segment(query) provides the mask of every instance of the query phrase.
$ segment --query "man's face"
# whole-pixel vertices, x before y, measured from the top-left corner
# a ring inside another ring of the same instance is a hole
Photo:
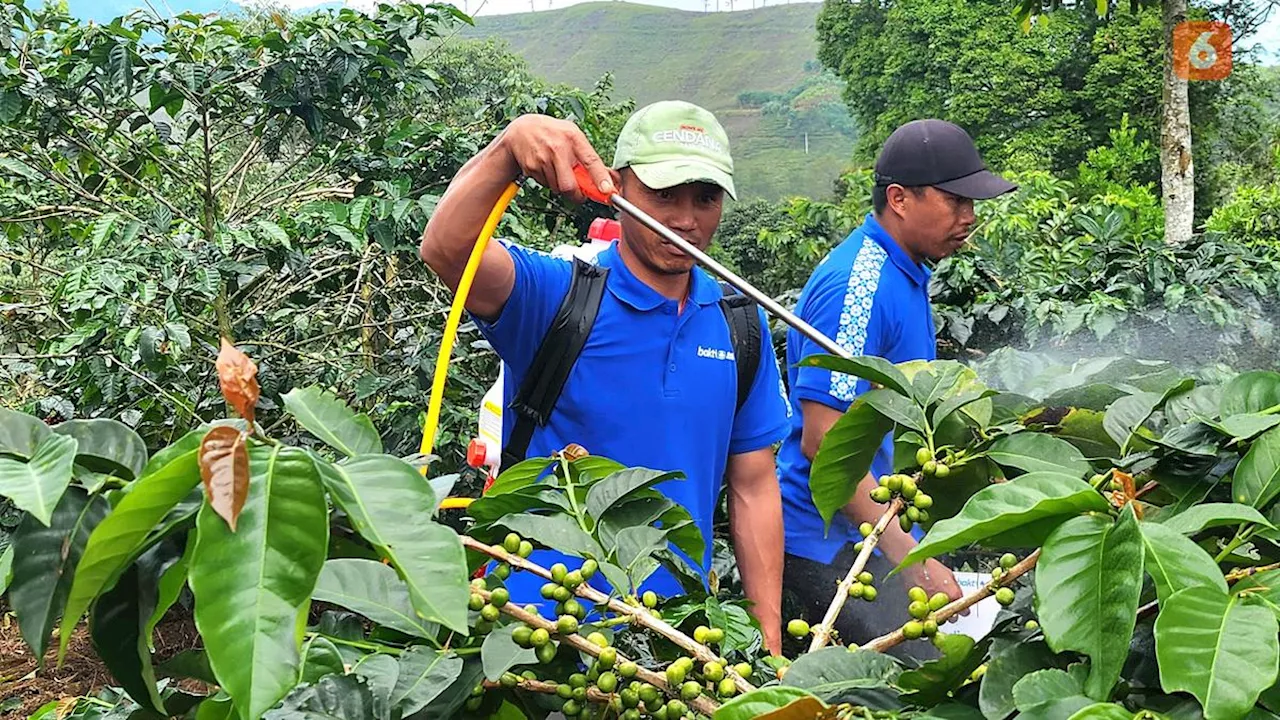
[[[709,246],[719,224],[723,208],[724,190],[717,185],[701,182],[690,183],[660,190],[647,187],[631,171],[624,169],[621,173],[620,195],[704,252]],[[685,274],[692,270],[695,260],[678,247],[670,243],[628,214],[622,213],[620,217],[624,241],[645,266],[655,273],[674,275]]]
[[[937,261],[954,253],[964,244],[975,222],[974,203],[972,199],[965,198],[933,187],[926,187],[916,191],[891,188],[889,197],[895,211],[900,215],[906,243],[910,252],[919,258],[927,258]]]

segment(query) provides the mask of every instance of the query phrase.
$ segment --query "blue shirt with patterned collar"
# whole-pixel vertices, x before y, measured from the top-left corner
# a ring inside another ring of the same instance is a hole
[[[656,485],[659,491],[688,510],[707,544],[703,558],[694,558],[704,571],[710,567],[714,515],[729,455],[770,447],[785,437],[790,411],[762,309],[761,364],[742,409],[737,411],[737,370],[728,325],[718,303],[723,294],[721,286],[701,268],[694,267],[689,295],[683,308],[645,284],[626,267],[615,243],[597,255],[594,262],[610,269],[598,316],[547,424],[533,431],[527,457],[545,457],[573,443],[627,466],[684,472],[685,477]],[[504,362],[504,405],[509,406],[571,282],[572,262],[503,241],[516,267],[512,293],[496,320],[476,324]],[[549,615],[551,604],[538,595],[543,579],[518,571],[507,580],[513,602],[538,604]],[[662,567],[641,586],[667,596],[685,594],[677,580]],[[541,549],[531,557],[545,568],[560,560],[571,567],[582,561]],[[509,438],[515,420],[513,412],[503,413],[503,442]],[[607,593],[610,588],[600,573],[591,583]]]
[[[928,295],[929,269],[911,259],[871,213],[862,224],[830,252],[807,280],[794,312],[853,355],[875,355],[893,362],[936,359],[936,334]],[[801,401],[815,401],[844,413],[858,395],[870,389],[868,381],[814,367],[795,367],[803,358],[826,352],[793,328],[787,335],[787,358],[791,405],[795,408],[788,436],[778,453],[778,471],[782,488],[786,553],[828,564],[844,544],[861,540],[857,527],[839,512],[834,517],[828,534],[812,498],[809,485],[810,462],[801,451],[803,428]],[[875,477],[893,472],[892,433],[886,434],[872,462],[871,470]]]

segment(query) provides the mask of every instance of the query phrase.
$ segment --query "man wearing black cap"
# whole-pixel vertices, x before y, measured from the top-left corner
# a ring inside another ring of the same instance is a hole
[[[823,260],[805,285],[794,312],[854,355],[874,355],[895,362],[936,359],[936,336],[928,292],[928,260],[938,261],[962,247],[975,221],[974,200],[992,198],[1017,188],[988,170],[968,134],[951,123],[933,119],[908,122],[889,136],[876,162],[872,214]],[[815,506],[809,486],[810,465],[824,435],[860,393],[871,389],[865,380],[817,368],[795,366],[802,358],[825,352],[805,336],[793,330],[788,333],[787,361],[792,406],[803,409],[792,416],[790,431],[778,454],[778,470],[782,489],[786,546],[784,587],[797,595],[809,620],[820,621],[838,585],[853,563],[861,522],[876,522],[884,508],[868,498],[877,477],[894,472],[892,433],[885,436],[851,503],[833,519],[828,533]],[[891,523],[866,569],[874,575],[879,593],[874,606],[847,602],[835,626],[845,644],[863,643],[907,622],[907,588],[915,586],[956,599],[961,593],[951,572],[934,559],[914,565],[890,580],[885,576],[918,541]],[[919,658],[936,656],[933,647],[916,642],[896,651]]]

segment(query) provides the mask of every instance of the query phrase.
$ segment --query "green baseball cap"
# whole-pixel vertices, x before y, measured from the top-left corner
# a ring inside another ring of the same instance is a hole
[[[736,201],[736,193],[732,177],[733,167],[727,134],[712,113],[696,105],[682,101],[659,101],[641,108],[628,119],[618,138],[612,167],[617,170],[628,166],[647,187],[663,189],[691,182],[708,182],[720,186]]]

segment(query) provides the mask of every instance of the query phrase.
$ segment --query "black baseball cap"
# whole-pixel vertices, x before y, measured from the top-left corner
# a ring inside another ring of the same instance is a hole
[[[894,184],[905,186],[932,186],[965,198],[990,199],[1017,189],[1016,185],[989,171],[970,136],[960,126],[938,119],[924,119],[909,122],[896,129],[885,142],[875,164],[875,182],[879,187]]]

